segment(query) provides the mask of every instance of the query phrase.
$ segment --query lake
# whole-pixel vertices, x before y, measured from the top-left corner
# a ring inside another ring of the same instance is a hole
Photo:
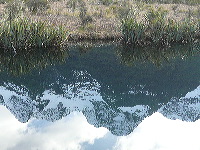
[[[68,51],[51,51],[51,50],[32,52],[23,52],[20,54],[12,55],[0,54],[0,144],[1,150],[94,150],[128,150],[132,149],[141,150],[186,150],[190,149],[195,150],[200,150],[200,144],[198,140],[200,133],[200,66],[199,45],[175,45],[169,48],[164,48],[160,49],[153,47],[141,48],[137,48],[129,46],[124,46],[114,43],[92,45],[85,42],[85,44],[71,45]]]

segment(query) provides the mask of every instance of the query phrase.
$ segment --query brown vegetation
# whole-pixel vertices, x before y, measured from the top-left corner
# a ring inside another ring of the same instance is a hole
[[[119,39],[122,37],[121,28],[121,19],[128,16],[134,15],[137,20],[145,22],[145,15],[151,8],[156,10],[160,8],[163,10],[166,10],[167,18],[171,18],[177,20],[181,22],[190,15],[192,16],[191,18],[196,21],[199,21],[200,11],[200,4],[196,5],[176,4],[161,4],[155,3],[149,4],[141,2],[131,1],[132,0],[126,1],[108,1],[108,3],[104,3],[107,1],[93,0],[88,1],[84,0],[62,0],[58,1],[55,0],[48,3],[50,5],[47,9],[33,13],[27,10],[23,15],[34,20],[44,21],[55,26],[62,25],[69,31],[69,39],[72,40],[91,39],[95,40],[96,39],[100,40],[109,39],[116,40],[114,39]],[[2,17],[4,12],[4,8],[7,4],[0,4],[0,17]],[[85,16],[80,16],[81,11],[85,11]],[[82,10],[83,4],[81,1],[84,1],[84,6],[86,10]],[[81,22],[86,18],[86,23]],[[90,17],[90,21],[87,20],[87,17]]]

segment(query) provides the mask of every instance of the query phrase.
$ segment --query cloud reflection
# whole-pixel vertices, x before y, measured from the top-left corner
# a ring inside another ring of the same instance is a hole
[[[1,150],[25,150],[29,149],[34,150],[65,150],[63,149],[70,150],[81,150],[81,144],[84,143],[93,144],[95,140],[103,137],[108,131],[107,129],[103,128],[96,128],[88,123],[84,116],[80,113],[75,112],[64,118],[58,121],[53,123],[42,120],[31,120],[27,123],[24,124],[17,121],[7,109],[1,106],[0,123],[1,121],[0,129],[1,133],[0,136],[0,140],[3,145],[1,145]]]
[[[195,150],[199,150],[200,148],[199,138],[200,132],[199,125],[200,127],[200,120],[199,120],[195,122],[185,122],[178,120],[171,120],[166,118],[161,114],[157,112],[151,116],[147,118],[129,135],[125,137],[120,137],[118,138],[115,146],[114,145],[114,150],[128,150],[132,149],[137,150],[188,150],[190,149]]]
[[[130,135],[126,136],[115,136],[110,133],[106,128],[96,128],[88,123],[82,113],[78,112],[74,112],[68,116],[62,119],[55,122],[50,122],[43,120],[39,120],[33,119],[26,123],[21,123],[17,121],[14,117],[4,106],[0,106],[1,113],[0,116],[0,141],[1,150],[94,150],[128,150],[132,149],[137,150],[186,150],[190,149],[195,150],[199,150],[200,148],[199,138],[200,132],[199,125],[200,127],[200,119],[195,122],[187,122],[179,120],[171,120],[166,118],[161,114],[157,112],[143,120],[143,121]]]

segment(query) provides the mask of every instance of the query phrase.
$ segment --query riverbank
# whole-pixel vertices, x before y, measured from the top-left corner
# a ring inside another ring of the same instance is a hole
[[[67,30],[68,34],[67,40],[75,42],[85,40],[100,40],[105,41],[109,40],[114,41],[118,41],[124,38],[122,30],[122,19],[129,17],[134,18],[137,22],[141,22],[145,25],[147,17],[150,11],[160,11],[165,12],[165,20],[173,20],[180,23],[180,24],[189,18],[191,22],[198,25],[200,21],[200,4],[195,5],[177,4],[160,4],[156,3],[148,4],[142,2],[128,1],[122,3],[117,2],[109,4],[104,4],[97,1],[84,1],[84,3],[79,3],[76,0],[76,5],[70,7],[69,1],[56,1],[52,2],[49,2],[48,8],[42,11],[38,11],[34,14],[29,11],[25,10],[25,13],[23,13],[23,17],[25,17],[37,22],[38,21],[46,22],[46,24],[51,25],[57,27],[61,25]],[[0,12],[2,17],[5,10],[6,4],[0,4]],[[193,37],[197,39],[200,38],[200,32],[195,30]],[[84,10],[80,9],[84,6]],[[80,15],[82,12],[82,16]]]

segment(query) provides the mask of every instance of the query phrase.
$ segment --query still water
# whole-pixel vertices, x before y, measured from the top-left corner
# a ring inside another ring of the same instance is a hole
[[[33,53],[29,52],[11,56],[1,55],[0,68],[0,142],[1,150],[92,150],[128,150],[132,149],[137,150],[200,150],[199,138],[200,132],[200,101],[200,66],[199,47],[189,45],[177,46],[167,49],[146,48],[146,49],[126,47],[113,44],[92,45],[84,45],[70,46],[68,51],[59,52],[49,51]]]

